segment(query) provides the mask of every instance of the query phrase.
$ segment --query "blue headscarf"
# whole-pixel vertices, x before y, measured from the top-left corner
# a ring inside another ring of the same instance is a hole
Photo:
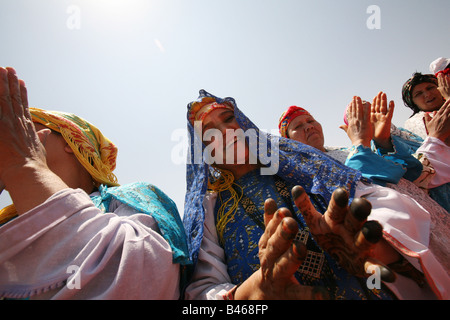
[[[198,100],[189,103],[187,107],[188,129],[190,140],[190,146],[187,164],[187,188],[183,221],[188,239],[189,251],[195,264],[203,236],[205,214],[203,204],[208,185],[208,180],[213,174],[209,166],[199,154],[203,155],[204,145],[190,120],[190,112],[194,104],[204,101],[231,104],[234,108],[234,115],[241,129],[245,131],[253,129],[256,133],[259,142],[257,156],[260,163],[267,164],[271,157],[272,152],[279,152],[278,164],[271,165],[277,169],[273,174],[277,174],[280,178],[293,185],[301,185],[308,194],[319,194],[328,203],[334,190],[339,187],[344,187],[350,193],[350,201],[354,196],[356,183],[362,179],[361,173],[338,162],[317,149],[293,140],[273,135],[259,130],[239,109],[234,99],[230,97],[221,99],[203,90],[200,90]],[[268,148],[263,152],[261,148],[262,140]]]

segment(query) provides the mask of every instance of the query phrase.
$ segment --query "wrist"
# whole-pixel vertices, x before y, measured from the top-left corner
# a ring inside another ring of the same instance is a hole
[[[394,149],[394,147],[392,141],[390,137],[386,138],[381,138],[383,139],[377,138],[377,139],[375,138],[373,139],[375,144],[376,144],[377,148],[380,148],[386,151],[393,151]]]
[[[24,213],[44,202],[53,194],[63,189],[67,188],[67,185],[54,173],[47,167],[46,163],[38,161],[29,161],[22,165],[12,166],[2,173],[2,181],[9,193],[13,202],[16,207],[18,214]]]
[[[352,145],[355,147],[360,146],[360,145],[364,147],[370,147],[370,140],[362,139],[354,139],[356,140],[352,140]]]

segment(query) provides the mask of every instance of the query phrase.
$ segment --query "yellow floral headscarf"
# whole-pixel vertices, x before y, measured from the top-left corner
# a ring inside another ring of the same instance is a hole
[[[102,184],[110,186],[118,186],[118,180],[112,171],[116,168],[117,147],[98,130],[95,126],[83,119],[73,114],[61,112],[44,110],[36,108],[29,108],[32,117],[32,121],[43,125],[61,134],[74,153],[78,160],[94,179],[96,187]],[[8,221],[17,215],[14,205],[11,205],[0,210],[0,225]]]
[[[36,108],[30,108],[30,112],[32,117],[32,121],[43,125],[61,134],[85,169],[87,170],[95,181],[97,186],[101,184],[105,184],[109,186],[118,186],[117,177],[111,172],[116,168],[117,147],[101,133],[99,129],[87,121],[73,114],[54,111],[48,111]]]

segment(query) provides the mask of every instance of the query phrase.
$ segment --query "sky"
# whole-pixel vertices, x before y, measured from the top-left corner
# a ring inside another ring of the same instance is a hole
[[[259,128],[270,132],[277,128],[279,116],[292,104],[307,108],[323,126],[326,146],[350,146],[349,139],[340,128],[345,107],[355,94],[369,101],[381,90],[395,103],[394,124],[401,127],[412,112],[404,106],[401,97],[402,84],[415,72],[430,73],[429,64],[438,57],[450,57],[450,42],[447,37],[450,30],[450,1],[446,0],[308,0],[0,0],[0,66],[13,66],[27,85],[30,106],[74,113],[95,124],[119,149],[116,173],[121,184],[142,181],[154,184],[174,200],[182,216],[186,186],[185,159],[182,151],[186,144],[186,105],[197,98],[199,90],[204,89],[218,97],[234,97],[239,107]],[[6,191],[0,197],[1,208],[11,201]]]

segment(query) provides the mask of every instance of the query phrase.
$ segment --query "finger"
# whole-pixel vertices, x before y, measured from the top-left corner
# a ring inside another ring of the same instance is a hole
[[[348,204],[349,196],[347,191],[343,188],[337,188],[333,193],[330,202],[326,211],[324,215],[325,217],[325,221],[332,227],[335,225],[343,222],[348,211]]]
[[[388,119],[391,121],[393,117],[395,106],[395,104],[393,100],[392,99],[389,103],[389,107],[387,115]]]
[[[266,248],[260,248],[259,257],[264,278],[270,278],[274,277],[275,267],[276,264],[280,258],[282,256],[288,251],[298,231],[298,224],[293,218],[289,217],[285,217],[278,225],[276,231],[272,234],[268,240]],[[298,267],[302,261],[295,260],[295,263],[298,263]]]
[[[381,101],[380,106],[380,113],[386,115],[388,110],[387,105],[387,95],[385,93],[381,93],[380,97]]]
[[[370,202],[363,198],[355,198],[350,205],[350,213],[346,215],[344,222],[344,227],[353,234],[359,231],[367,220],[367,217],[370,215],[372,207]]]
[[[11,99],[12,106],[14,113],[17,117],[23,117],[24,112],[23,111],[20,88],[19,80],[17,76],[16,72],[13,68],[7,67],[6,70],[8,71],[8,75],[9,91]]]
[[[370,103],[365,102],[361,101],[363,100],[359,97],[356,98],[356,103],[358,119],[362,121],[364,123],[362,124],[367,124],[369,122],[370,118],[370,110],[371,106]]]
[[[268,252],[267,259],[274,261],[273,266],[272,274],[273,280],[283,282],[289,281],[304,261],[307,255],[306,245],[299,241],[293,241],[291,240],[287,246],[283,246],[283,250],[278,252]],[[280,242],[284,242],[284,238],[279,238],[280,234],[278,233],[274,235],[274,241]]]
[[[0,119],[12,113],[12,106],[9,91],[8,71],[4,68],[0,68]]]
[[[40,141],[44,147],[46,146],[46,142],[48,137],[51,133],[51,129],[47,128],[41,130],[36,132],[38,137]]]
[[[360,231],[356,234],[355,241],[355,245],[359,250],[363,251],[367,251],[373,248],[377,242],[381,240],[383,235],[382,231],[383,229],[381,225],[376,221],[372,220],[364,223]]]
[[[363,111],[362,101],[360,97],[356,97],[355,99],[356,113],[356,117],[361,120],[364,116]]]
[[[28,98],[28,94],[26,86],[24,81],[23,80],[19,80],[20,89],[21,99],[23,107],[23,112],[26,118],[30,120],[32,123],[32,119],[31,114],[29,108]]]
[[[371,258],[370,258],[365,262],[364,267],[366,274],[378,276],[380,280],[384,282],[391,283],[395,281],[396,280],[396,276],[394,272],[388,267],[383,264],[379,261],[375,259]]]
[[[383,92],[379,92],[374,98],[373,101],[374,105],[374,109],[375,113],[379,113],[380,111],[380,105],[381,101],[380,96],[382,93]]]
[[[357,114],[356,111],[357,113],[356,104],[356,97],[357,96],[353,97],[351,104],[349,107],[349,112],[350,116],[352,119],[356,118]]]
[[[26,86],[24,80],[19,80],[20,90],[22,105],[23,103],[24,108],[28,108],[29,107],[28,102],[28,95]]]
[[[264,204],[264,222],[265,226],[267,226],[277,210],[277,205],[274,199],[267,199]]]
[[[348,126],[346,125],[342,125],[340,126],[338,127],[347,133],[348,129]]]
[[[311,202],[305,190],[300,186],[295,186],[292,190],[292,194],[295,204],[301,213],[309,227],[312,232],[316,226],[319,226],[319,222],[322,216],[314,207]]]
[[[372,103],[371,109],[371,113],[376,113],[377,99],[378,95],[374,97]]]
[[[289,245],[275,255],[267,254],[267,258],[273,261],[273,267],[271,271],[271,275],[273,280],[280,283],[286,283],[290,281],[300,266],[306,258],[307,252],[306,245],[299,241],[293,241],[289,241]],[[273,238],[274,241],[281,242],[281,238],[276,238],[281,235],[278,232]]]
[[[425,127],[429,121],[431,121],[432,118],[431,117],[428,113],[424,113],[423,118],[424,123],[425,121]]]
[[[277,230],[282,221],[285,217],[292,217],[292,215],[288,209],[286,208],[280,208],[273,214],[271,218],[267,217],[268,222],[265,229],[263,234],[260,239],[259,244],[259,248],[263,249],[267,248],[268,244],[269,241],[272,236]],[[273,208],[269,208],[270,211]],[[268,205],[271,206],[271,204]]]

